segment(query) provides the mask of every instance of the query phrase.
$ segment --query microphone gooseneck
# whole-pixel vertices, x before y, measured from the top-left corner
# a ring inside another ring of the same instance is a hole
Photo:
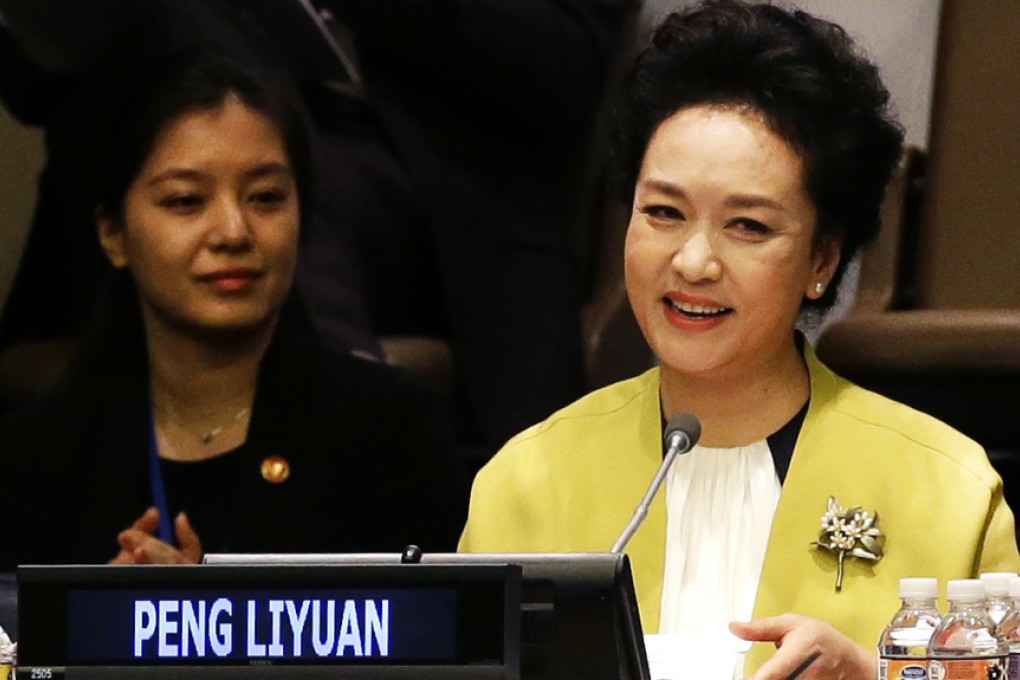
[[[627,526],[616,541],[610,552],[615,553],[622,553],[624,549],[645,518],[648,510],[668,471],[677,456],[688,452],[697,444],[701,434],[701,423],[693,414],[684,412],[672,417],[665,428],[664,437],[666,452],[664,458],[644,497]]]

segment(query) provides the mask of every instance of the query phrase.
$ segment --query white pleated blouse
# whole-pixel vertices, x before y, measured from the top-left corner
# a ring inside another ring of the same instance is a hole
[[[666,480],[667,525],[666,556],[659,633],[727,632],[730,620],[748,621],[751,617],[771,525],[781,488],[767,440],[762,440],[748,446],[733,448],[713,448],[698,446],[674,461]]]

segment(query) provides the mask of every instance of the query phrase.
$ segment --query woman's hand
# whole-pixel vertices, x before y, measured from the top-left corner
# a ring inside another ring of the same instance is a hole
[[[200,561],[202,554],[201,542],[184,513],[179,514],[174,521],[175,538],[179,548],[168,544],[157,538],[160,516],[157,508],[151,507],[127,529],[121,532],[117,538],[122,550],[111,560],[109,564],[196,564]]]
[[[876,656],[847,637],[830,625],[816,619],[792,614],[786,614],[745,623],[735,621],[729,625],[732,633],[745,640],[760,642],[773,642],[777,648],[777,653],[747,680],[786,680],[813,656],[813,661],[796,676],[801,680],[873,680],[877,672],[877,660]]]

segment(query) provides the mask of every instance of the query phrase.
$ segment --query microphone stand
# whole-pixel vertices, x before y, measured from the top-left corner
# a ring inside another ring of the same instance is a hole
[[[677,456],[692,450],[700,437],[700,423],[696,417],[688,413],[681,413],[670,420],[666,429],[665,440],[667,444],[667,450],[663,460],[645,495],[627,526],[614,544],[610,552],[616,554],[622,553],[624,549],[645,519],[649,508],[664,480],[666,475]]]

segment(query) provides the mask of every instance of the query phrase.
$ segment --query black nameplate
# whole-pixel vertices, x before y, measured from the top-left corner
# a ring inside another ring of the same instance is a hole
[[[22,567],[19,571],[19,666],[36,669],[146,667],[157,668],[322,666],[397,667],[460,667],[513,669],[518,652],[520,567],[507,565],[293,566],[202,566],[170,567]],[[515,677],[514,671],[492,677]]]

